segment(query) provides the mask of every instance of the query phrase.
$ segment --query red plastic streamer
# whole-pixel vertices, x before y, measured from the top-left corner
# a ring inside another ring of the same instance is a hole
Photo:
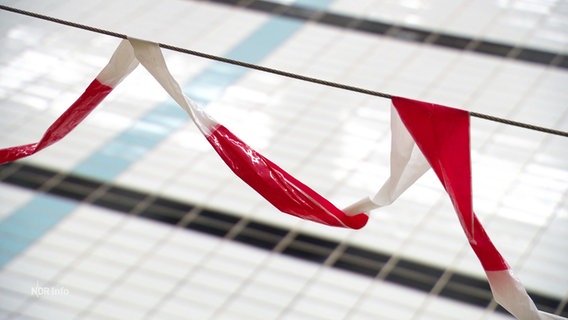
[[[477,255],[485,270],[489,271],[504,270],[509,268],[506,263],[489,238],[473,211],[472,203],[469,116],[467,111],[399,97],[393,97],[392,101],[403,122],[443,185],[451,199],[471,246]]]
[[[347,215],[323,197],[274,163],[269,160],[242,141],[230,131],[210,117],[204,110],[183,94],[179,85],[172,76],[167,67],[160,49],[157,44],[135,39],[129,39],[134,49],[134,53],[139,61],[155,78],[171,96],[189,115],[222,159],[236,175],[282,212],[287,213],[305,219],[333,226],[354,228],[358,229],[364,226],[368,220],[368,216],[363,213]]]
[[[283,212],[305,219],[332,226],[347,227],[360,230],[367,222],[369,217],[363,213],[350,216],[346,214],[316,192],[301,182],[243,142],[224,126],[218,125],[207,138],[217,152],[232,171],[278,209]]]
[[[538,310],[522,285],[516,278],[506,262],[491,241],[473,211],[472,201],[469,121],[469,112],[434,104],[398,97],[393,97],[392,102],[402,121],[416,143],[443,185],[451,199],[464,231],[468,238],[470,245],[484,268],[495,300],[518,319],[564,319],[564,318]]]
[[[42,138],[39,142],[0,149],[0,164],[13,161],[33,154],[47,147],[63,138],[65,136],[87,117],[90,112],[95,109],[100,102],[111,92],[113,88],[102,83],[95,79],[88,87],[85,91],[46,131]]]
[[[0,164],[16,160],[33,154],[55,143],[63,138],[90,114],[121,81],[137,67],[138,63],[135,58],[131,47],[128,41],[123,40],[115,51],[108,63],[86,89],[84,93],[48,128],[39,142],[0,149]]]

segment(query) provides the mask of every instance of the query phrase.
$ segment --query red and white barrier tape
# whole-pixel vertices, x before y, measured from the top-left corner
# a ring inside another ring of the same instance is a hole
[[[138,63],[134,56],[132,48],[127,41],[123,41],[116,50],[109,62],[91,83],[84,92],[46,131],[40,141],[29,144],[0,149],[0,164],[13,161],[33,154],[49,146],[63,138],[88,116],[113,89],[127,76],[135,69]]]
[[[183,94],[179,85],[173,78],[168,70],[160,49],[156,44],[130,38],[136,56],[140,62],[154,77],[170,95],[189,115],[216,151],[233,172],[277,208],[281,211],[301,218],[333,226],[346,227],[358,229],[364,226],[369,218],[365,213],[347,215],[323,197],[242,141],[230,131],[210,117],[205,111]]]
[[[476,254],[486,273],[493,294],[497,302],[518,319],[565,319],[558,316],[539,311],[521,284],[514,276],[507,263],[493,244],[473,211],[471,181],[470,136],[470,117],[468,112],[448,107],[399,97],[392,97],[391,122],[392,141],[391,146],[391,175],[375,196],[363,199],[345,209],[347,213],[373,209],[390,204],[431,167],[436,174],[449,195],[470,245]]]
[[[483,266],[496,301],[519,319],[565,319],[538,310],[520,283],[513,275],[508,265],[491,241],[473,211],[471,187],[471,171],[469,125],[469,115],[466,111],[399,97],[392,97],[391,130],[391,176],[375,195],[361,200],[342,211],[323,197],[253,149],[212,118],[201,108],[183,94],[179,85],[170,74],[158,45],[140,40],[130,39],[122,41],[107,65],[75,103],[66,110],[48,129],[40,141],[36,143],[0,149],[0,163],[10,162],[33,154],[61,139],[77,126],[140,62],[173,98],[188,114],[215,150],[235,174],[281,211],[305,219],[329,225],[357,229],[361,228],[369,221],[366,212],[390,204],[431,167],[439,178],[451,199],[463,229],[472,248]]]

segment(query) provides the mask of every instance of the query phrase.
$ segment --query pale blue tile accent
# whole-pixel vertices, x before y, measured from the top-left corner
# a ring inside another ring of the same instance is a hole
[[[293,3],[296,5],[307,7],[315,9],[324,9],[328,7],[334,0],[298,0]]]
[[[39,194],[2,221],[0,224],[0,237],[2,240],[0,243],[0,267],[17,255],[39,238],[73,211],[76,207],[77,203],[72,201],[44,194]]]

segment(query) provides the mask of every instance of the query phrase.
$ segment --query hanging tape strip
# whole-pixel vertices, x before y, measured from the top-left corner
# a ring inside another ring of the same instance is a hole
[[[208,59],[218,61],[264,72],[280,75],[286,77],[336,88],[384,98],[391,99],[393,95],[386,93],[376,91],[311,77],[249,63],[192,50],[161,43],[156,44],[162,48]],[[122,34],[99,28],[97,28],[57,18],[3,5],[0,5],[0,9],[64,25],[118,38],[127,39],[127,35]],[[504,124],[564,137],[568,137],[568,132],[550,128],[534,125],[470,111],[470,116]]]
[[[522,320],[537,319],[566,319],[561,317],[537,310],[536,306],[520,282],[516,279],[504,258],[493,244],[473,210],[472,195],[470,144],[470,117],[467,112],[457,109],[394,96],[392,103],[399,117],[393,120],[401,121],[407,130],[410,135],[438,177],[452,201],[463,230],[468,239],[469,243],[482,265],[496,301],[518,319]],[[405,147],[405,153],[408,158],[414,149]],[[423,172],[419,170],[412,173],[418,176]],[[414,158],[414,162],[422,162],[422,158]],[[413,165],[411,161],[402,165],[406,166]]]
[[[213,119],[201,108],[183,94],[179,85],[171,75],[166,66],[161,50],[157,44],[135,39],[129,39],[122,41],[108,63],[77,101],[64,112],[47,130],[39,142],[30,144],[0,149],[0,164],[13,161],[33,154],[62,139],[93,111],[102,101],[140,62],[171,96],[189,115],[202,133],[229,168],[239,177],[278,209],[283,212],[305,219],[328,225],[358,229],[363,227],[367,222],[369,217],[366,213],[347,214],[336,207],[329,201],[250,147],[231,132]]]
[[[184,95],[179,85],[169,72],[159,46],[153,43],[135,39],[129,39],[134,49],[134,53],[139,61],[181,107],[186,111],[215,150],[230,169],[240,178],[268,201],[281,211],[301,218],[332,226],[345,227],[357,229],[361,228],[367,223],[369,216],[364,213],[357,213],[349,215],[339,209],[329,201],[242,141],[230,131],[210,117],[204,110]]]
[[[34,154],[60,140],[70,132],[92,112],[119,83],[137,67],[138,63],[134,56],[133,51],[130,45],[127,41],[123,41],[118,47],[109,62],[91,83],[80,97],[50,126],[38,142],[29,144],[0,149],[0,164],[13,161]]]

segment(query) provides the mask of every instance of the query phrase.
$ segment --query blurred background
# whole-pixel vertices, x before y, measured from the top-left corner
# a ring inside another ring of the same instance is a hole
[[[432,172],[427,173],[393,205],[373,211],[367,227],[356,231],[323,226],[280,213],[230,172],[185,114],[142,68],[138,68],[78,127],[62,141],[30,157],[0,166],[0,319],[510,319],[509,315],[493,301],[485,276],[462,231],[447,195]],[[506,0],[401,0],[308,0],[286,1],[227,0],[207,1],[182,0],[0,1],[2,4],[140,38],[359,87],[460,108],[564,131],[568,130],[568,1]],[[389,175],[390,100],[291,79],[163,49],[168,66],[188,96],[247,143],[341,208],[375,193]],[[568,317],[568,138],[471,118],[473,205],[486,230],[540,309]],[[38,141],[52,122],[77,99],[110,58],[120,39],[0,10],[0,148]]]

